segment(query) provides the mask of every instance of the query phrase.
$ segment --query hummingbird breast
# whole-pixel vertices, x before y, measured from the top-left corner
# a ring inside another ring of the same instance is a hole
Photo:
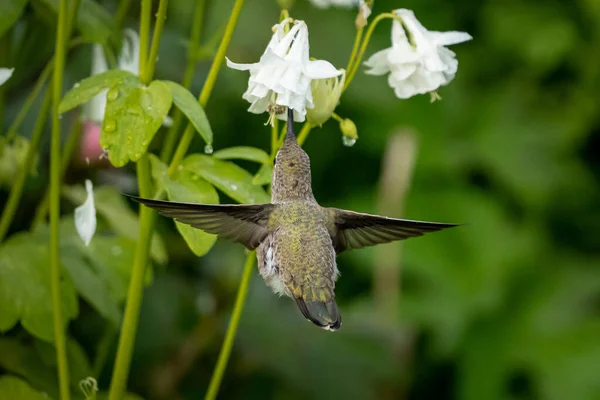
[[[305,300],[326,302],[334,298],[334,288],[338,273],[335,257],[335,253],[330,236],[325,224],[325,215],[321,207],[314,203],[291,203],[278,205],[278,209],[273,213],[270,233],[260,245],[257,252],[259,271],[267,284],[275,293]]]

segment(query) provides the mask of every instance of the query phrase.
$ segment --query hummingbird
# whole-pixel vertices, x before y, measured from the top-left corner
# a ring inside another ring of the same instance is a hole
[[[455,226],[453,224],[397,219],[334,208],[321,207],[312,193],[310,162],[309,156],[298,144],[294,133],[292,109],[288,108],[288,122],[284,143],[275,156],[271,190],[271,203],[265,204],[222,205],[185,203],[131,197],[137,201],[156,210],[162,215],[225,239],[240,243],[250,250],[256,250],[259,273],[274,293],[291,297],[305,318],[316,325],[326,330],[334,331],[340,328],[342,320],[335,298],[334,289],[339,273],[336,263],[336,255],[344,251],[413,237]]]

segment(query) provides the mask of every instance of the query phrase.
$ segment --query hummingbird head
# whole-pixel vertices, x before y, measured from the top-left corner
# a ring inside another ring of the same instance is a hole
[[[293,121],[293,110],[288,107],[288,120],[286,136],[283,145],[278,152],[275,159],[272,184],[272,203],[280,202],[290,200],[314,200],[311,184],[310,160],[308,154],[298,145],[294,132]]]

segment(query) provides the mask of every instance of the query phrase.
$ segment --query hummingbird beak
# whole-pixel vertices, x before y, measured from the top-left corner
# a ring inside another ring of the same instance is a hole
[[[293,110],[289,106],[287,110],[288,116],[287,128],[286,135],[286,141],[291,140],[293,140],[293,142],[296,142],[296,137],[294,131],[294,119]]]

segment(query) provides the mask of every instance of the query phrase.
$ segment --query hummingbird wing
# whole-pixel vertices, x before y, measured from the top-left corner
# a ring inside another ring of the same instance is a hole
[[[216,234],[218,237],[241,243],[251,250],[255,249],[268,234],[267,224],[271,213],[274,208],[274,204],[244,205],[223,205],[183,203],[142,198],[126,195],[134,200],[158,211],[161,215],[173,218],[177,221],[212,234]]]
[[[424,233],[438,231],[442,229],[457,226],[457,224],[418,221],[402,219],[397,219],[337,209],[329,208],[330,212],[333,214],[334,228],[331,234],[334,247],[337,253],[341,252],[348,249],[357,249],[398,240],[403,240],[411,237],[422,236]]]

